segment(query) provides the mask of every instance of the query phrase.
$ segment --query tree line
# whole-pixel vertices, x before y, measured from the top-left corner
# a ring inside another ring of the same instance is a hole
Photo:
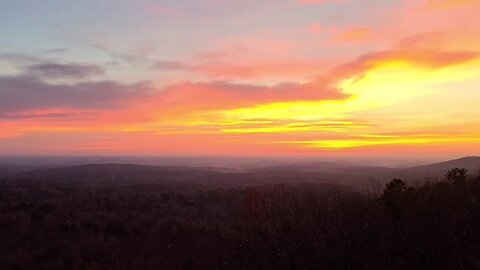
[[[410,187],[402,179],[394,179],[387,183],[382,193],[375,197],[333,185],[307,184],[282,184],[240,188],[176,191],[162,185],[149,184],[115,185],[110,179],[102,184],[101,178],[96,185],[80,185],[75,182],[44,179],[10,179],[0,181],[0,269],[260,269],[480,269],[480,177],[476,175],[469,176],[465,169],[455,168],[446,173],[444,180]]]

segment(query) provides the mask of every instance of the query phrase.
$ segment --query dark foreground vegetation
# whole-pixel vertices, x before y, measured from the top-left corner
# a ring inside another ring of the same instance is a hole
[[[107,177],[100,179],[63,179],[45,176],[4,178],[0,183],[0,269],[132,269],[420,269],[480,269],[480,179],[477,175],[468,176],[463,169],[450,170],[443,181],[409,187],[401,180],[393,179],[377,197],[326,184],[285,184],[250,187],[209,188],[180,181],[170,183],[149,181],[130,181]]]

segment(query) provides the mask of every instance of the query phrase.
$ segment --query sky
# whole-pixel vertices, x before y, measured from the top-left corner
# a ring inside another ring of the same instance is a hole
[[[480,149],[480,4],[479,0],[136,0],[1,0],[0,5],[0,155],[54,154],[105,155],[212,155],[343,156],[454,157],[479,154]]]

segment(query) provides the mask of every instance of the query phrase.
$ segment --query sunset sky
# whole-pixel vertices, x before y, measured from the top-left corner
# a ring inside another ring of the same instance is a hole
[[[480,154],[480,0],[113,0],[1,0],[0,5],[0,154],[187,155],[425,156],[451,157]]]

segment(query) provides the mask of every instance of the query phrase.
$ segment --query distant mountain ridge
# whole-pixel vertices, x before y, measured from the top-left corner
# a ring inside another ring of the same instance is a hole
[[[401,171],[406,172],[409,174],[413,174],[429,176],[444,176],[449,169],[456,168],[464,168],[468,170],[469,174],[476,174],[480,173],[480,156],[471,156],[469,157],[463,157],[458,159],[450,160],[442,162],[429,164],[420,166],[411,167],[399,169]]]
[[[9,165],[0,165],[0,177],[23,179],[83,180],[135,180],[161,181],[166,180],[185,180],[220,187],[224,185],[250,185],[284,183],[334,183],[348,186],[355,185],[360,187],[368,185],[370,180],[378,180],[385,182],[395,178],[400,178],[406,180],[441,180],[451,168],[464,168],[468,170],[470,175],[477,175],[480,171],[480,157],[472,156],[436,163],[413,167],[393,168],[378,166],[361,166],[347,163],[327,162],[294,162],[253,168],[244,170],[216,167],[164,166],[112,163],[89,164],[59,167],[44,168]]]
[[[138,177],[145,178],[150,178],[160,176],[196,176],[221,172],[221,168],[198,168],[179,166],[157,166],[130,164],[105,163],[103,164],[87,164],[74,166],[38,169],[19,172],[14,176],[24,178],[75,178],[93,178],[97,177],[106,178],[133,178]]]

